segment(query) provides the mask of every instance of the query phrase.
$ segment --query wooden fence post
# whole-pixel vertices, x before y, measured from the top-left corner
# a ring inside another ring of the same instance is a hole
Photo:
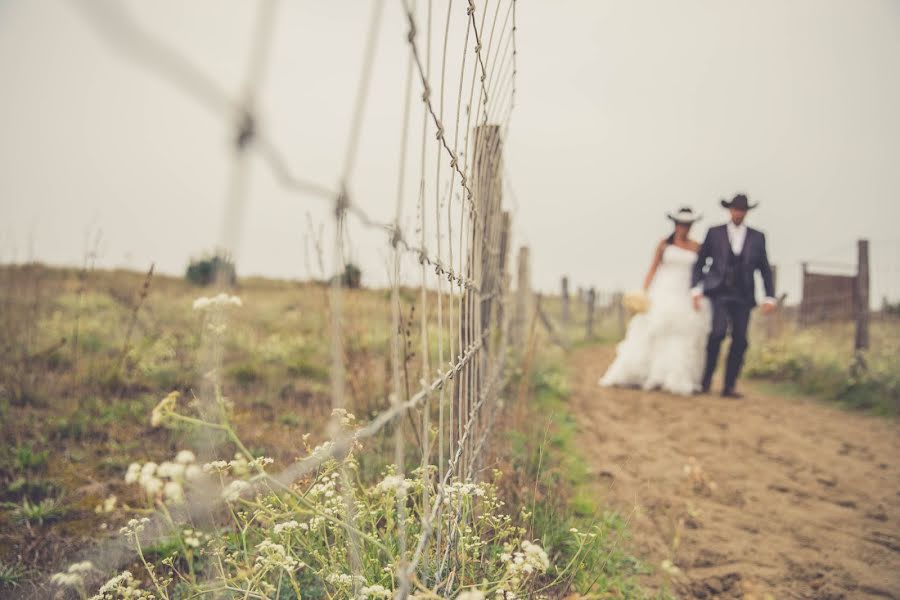
[[[766,336],[769,340],[776,337],[781,333],[781,319],[782,311],[778,310],[777,311],[769,315],[766,321]],[[773,286],[777,294],[778,270],[777,265],[771,265],[771,269],[773,282]],[[778,306],[779,309],[782,307]]]
[[[516,294],[516,311],[512,336],[513,344],[519,348],[523,348],[526,341],[530,320],[532,298],[529,248],[524,246],[519,249]]]
[[[505,317],[508,314],[505,307],[510,285],[509,264],[509,246],[511,227],[511,214],[507,211],[503,211],[501,215],[499,247],[500,291],[501,297],[497,307],[497,322],[502,332],[505,325]]]
[[[855,350],[859,352],[869,348],[870,277],[869,266],[869,240],[858,240],[858,264],[856,280],[856,325]]]
[[[593,338],[594,334],[594,323],[595,311],[596,293],[594,287],[591,287],[587,293],[587,321],[586,334],[588,339]]]
[[[567,326],[570,318],[569,311],[569,284],[568,277],[564,276],[561,281],[561,319],[563,327]]]
[[[623,302],[624,298],[624,293],[620,292],[616,292],[612,298],[612,309],[615,315],[617,329],[620,336],[624,336],[626,328],[626,318],[625,307]]]

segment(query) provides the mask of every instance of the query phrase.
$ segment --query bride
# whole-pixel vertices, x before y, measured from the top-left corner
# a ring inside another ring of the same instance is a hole
[[[659,244],[642,288],[649,298],[649,310],[631,318],[624,340],[617,346],[617,357],[599,382],[603,386],[637,386],[647,390],[660,388],[672,393],[687,395],[699,391],[706,353],[707,338],[711,327],[711,319],[708,306],[703,306],[701,311],[693,310],[690,286],[692,268],[696,261],[700,244],[690,239],[689,234],[692,224],[701,218],[688,207],[683,207],[675,213],[666,215],[674,222],[674,232]]]

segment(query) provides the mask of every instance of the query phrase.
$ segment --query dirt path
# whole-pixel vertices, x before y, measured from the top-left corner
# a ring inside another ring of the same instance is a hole
[[[604,500],[629,518],[637,553],[657,568],[668,559],[679,569],[669,576],[659,567],[651,582],[659,586],[664,579],[681,598],[793,598],[830,599],[900,598],[900,424],[844,412],[808,400],[769,396],[745,385],[746,398],[738,403],[713,396],[685,398],[636,390],[610,390],[597,387],[597,380],[613,356],[612,347],[580,349],[574,356],[572,405],[579,421],[582,447]]]

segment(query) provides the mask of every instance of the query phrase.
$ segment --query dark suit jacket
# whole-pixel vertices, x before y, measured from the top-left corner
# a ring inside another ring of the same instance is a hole
[[[721,294],[731,250],[731,246],[726,224],[710,228],[698,254],[698,259],[693,268],[692,287],[702,283],[704,294],[712,298]],[[742,289],[751,290],[749,297],[741,298],[751,305],[756,306],[754,273],[758,270],[761,274],[767,296],[774,297],[775,293],[772,271],[767,256],[765,235],[759,231],[748,227],[741,258],[744,267],[743,272],[744,279]]]

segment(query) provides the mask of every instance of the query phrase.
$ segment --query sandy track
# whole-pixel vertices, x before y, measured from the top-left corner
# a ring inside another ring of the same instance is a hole
[[[580,426],[581,445],[604,500],[629,517],[636,552],[654,566],[669,558],[681,572],[668,576],[659,567],[649,583],[659,586],[667,579],[669,588],[682,598],[793,598],[830,599],[900,598],[900,426],[895,422],[848,413],[812,401],[771,396],[745,385],[746,398],[738,403],[711,396],[685,398],[636,390],[610,390],[597,387],[597,380],[613,356],[611,347],[582,348],[573,355],[573,404]]]

